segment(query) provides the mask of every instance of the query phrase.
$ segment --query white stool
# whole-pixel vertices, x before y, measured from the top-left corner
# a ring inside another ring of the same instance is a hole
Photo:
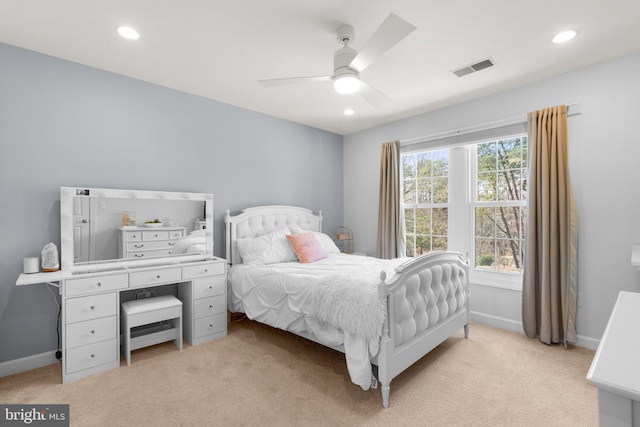
[[[182,302],[174,296],[162,296],[138,300],[134,300],[122,303],[121,316],[123,343],[123,352],[128,366],[130,366],[131,352],[133,350],[167,341],[173,340],[179,351],[182,351]],[[172,328],[133,337],[131,335],[132,328],[166,320],[173,320]]]

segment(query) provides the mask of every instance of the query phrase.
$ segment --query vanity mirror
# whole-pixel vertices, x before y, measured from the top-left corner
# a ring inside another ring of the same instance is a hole
[[[60,187],[61,224],[61,268],[72,272],[104,270],[128,266],[158,263],[168,258],[178,262],[213,258],[213,194],[90,188],[80,187]]]

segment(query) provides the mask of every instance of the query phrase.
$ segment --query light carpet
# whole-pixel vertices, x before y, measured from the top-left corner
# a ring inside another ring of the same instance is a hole
[[[594,352],[586,349],[548,346],[519,334],[479,324],[471,324],[470,338],[465,340],[461,330],[392,381],[389,409],[382,408],[380,390],[363,391],[350,382],[343,354],[290,334],[246,319],[229,325],[229,336],[198,346],[185,345],[182,353],[170,342],[135,351],[132,355],[132,365],[102,373],[69,384],[61,384],[60,364],[52,365],[0,379],[0,402],[26,404],[70,403],[71,426],[395,426],[598,426],[597,390],[585,380]]]

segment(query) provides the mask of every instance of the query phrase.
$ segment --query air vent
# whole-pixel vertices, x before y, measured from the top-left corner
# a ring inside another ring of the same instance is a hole
[[[457,77],[462,77],[475,72],[491,67],[495,65],[493,61],[489,58],[478,62],[452,71]]]

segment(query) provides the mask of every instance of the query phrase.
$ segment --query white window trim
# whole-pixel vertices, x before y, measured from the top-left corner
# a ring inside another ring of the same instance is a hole
[[[522,273],[517,273],[479,270],[475,268],[471,268],[469,277],[470,283],[478,285],[493,287],[511,290],[520,291],[522,290],[522,283],[523,277]]]
[[[474,196],[475,189],[471,188],[471,173],[475,171],[470,154],[471,150],[470,145],[497,139],[493,137],[488,139],[480,138],[467,144],[455,146],[426,147],[420,150],[407,150],[407,152],[426,151],[449,148],[449,203],[448,246],[449,250],[460,252],[468,255],[470,266],[470,282],[473,284],[510,290],[522,291],[522,273],[499,271],[489,271],[473,267],[475,254],[475,235],[473,223],[474,208],[477,204]],[[512,133],[496,138],[499,139],[514,136]]]

